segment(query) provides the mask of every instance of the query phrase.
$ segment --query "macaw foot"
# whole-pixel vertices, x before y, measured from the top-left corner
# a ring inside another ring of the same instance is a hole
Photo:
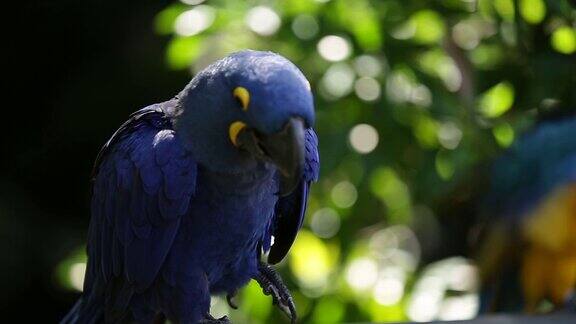
[[[273,296],[273,304],[282,310],[290,319],[292,324],[296,324],[297,316],[295,306],[290,292],[274,269],[262,262],[260,262],[258,267],[259,273],[255,279],[259,284],[263,290],[264,294]]]
[[[205,319],[199,321],[199,324],[229,324],[231,323],[227,317],[228,316],[224,316],[222,317],[217,319],[212,316],[213,315],[207,314]]]

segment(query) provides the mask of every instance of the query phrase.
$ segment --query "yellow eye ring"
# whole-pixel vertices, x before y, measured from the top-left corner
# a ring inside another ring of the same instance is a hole
[[[243,111],[247,111],[248,109],[249,104],[250,100],[250,96],[249,92],[246,88],[242,87],[236,87],[233,92],[233,95],[240,103]]]

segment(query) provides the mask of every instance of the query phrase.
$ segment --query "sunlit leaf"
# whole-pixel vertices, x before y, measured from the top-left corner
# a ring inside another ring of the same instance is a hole
[[[442,38],[444,34],[444,23],[441,17],[437,12],[430,10],[423,10],[416,13],[410,17],[408,24],[414,27],[415,29],[413,38],[415,42],[426,44],[430,44],[438,42]]]
[[[371,51],[379,49],[382,41],[381,31],[382,29],[377,15],[374,9],[367,0],[346,1],[338,0],[337,5],[340,23],[341,22],[344,28],[350,30],[362,48],[367,51]]]
[[[513,85],[508,82],[502,82],[494,86],[484,93],[480,101],[480,112],[487,117],[493,118],[498,117],[502,115],[508,111],[512,106],[514,102],[514,90]]]
[[[555,50],[561,53],[566,54],[571,54],[576,52],[576,29],[566,26],[562,26],[557,29],[553,32],[551,40],[552,46]]]
[[[496,45],[481,45],[474,49],[471,53],[471,60],[476,67],[483,69],[495,69],[501,62],[505,54],[500,46]]]
[[[416,138],[422,147],[427,148],[432,148],[437,146],[438,144],[437,136],[439,127],[437,122],[433,119],[429,117],[424,114],[419,114],[415,119],[413,123],[414,133]]]
[[[529,23],[533,24],[537,24],[541,22],[545,18],[546,14],[546,3],[542,0],[521,0],[519,6],[519,10],[522,17]]]
[[[250,281],[248,285],[243,289],[242,294],[242,301],[241,305],[242,309],[250,315],[253,319],[257,319],[263,321],[268,317],[272,309],[272,299],[264,294],[261,288],[258,283],[254,281]]]
[[[500,16],[502,19],[508,22],[513,22],[515,17],[515,8],[513,0],[494,0],[494,7],[496,11]]]
[[[504,148],[509,146],[513,143],[515,136],[514,130],[509,123],[502,123],[500,124],[495,126],[492,130],[493,135],[499,145]]]
[[[307,230],[301,230],[291,250],[290,257],[290,268],[292,272],[301,284],[306,287],[313,288],[323,287],[327,284],[328,277],[336,260],[334,259],[335,255],[331,253],[329,248],[323,241]]]

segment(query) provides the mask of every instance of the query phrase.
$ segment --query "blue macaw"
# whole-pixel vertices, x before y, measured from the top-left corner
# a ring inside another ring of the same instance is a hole
[[[543,301],[548,300],[557,309],[574,308],[573,299],[576,286],[576,116],[560,120],[544,122],[512,146],[493,166],[490,194],[484,202],[488,216],[486,234],[478,257],[483,283],[482,311],[517,311],[536,312]]]
[[[93,179],[92,213],[87,242],[88,261],[82,297],[64,319],[62,323],[161,323],[167,319],[174,323],[226,323],[228,318],[214,319],[209,312],[211,294],[227,294],[229,303],[235,307],[231,297],[252,279],[256,280],[280,308],[295,322],[296,312],[290,293],[270,265],[282,260],[290,248],[302,224],[311,183],[317,180],[319,169],[317,138],[313,128],[315,116],[310,85],[299,69],[288,60],[275,53],[245,50],[221,59],[200,72],[174,99],[147,107],[136,112],[118,129],[100,151],[94,166]],[[268,252],[267,263],[261,257]]]

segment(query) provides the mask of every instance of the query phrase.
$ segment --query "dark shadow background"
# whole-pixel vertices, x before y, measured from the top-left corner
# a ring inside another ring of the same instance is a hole
[[[5,49],[7,67],[3,76],[8,88],[0,117],[2,124],[0,171],[0,276],[0,310],[3,322],[24,322],[40,316],[43,322],[56,322],[64,315],[77,296],[60,290],[53,277],[56,265],[73,248],[84,242],[89,218],[89,178],[91,165],[100,147],[129,113],[143,106],[170,98],[187,82],[186,74],[167,71],[164,61],[165,39],[155,35],[151,23],[155,14],[170,1],[153,0],[123,1],[61,1],[23,1],[19,7],[4,13],[10,18],[8,43]]]

